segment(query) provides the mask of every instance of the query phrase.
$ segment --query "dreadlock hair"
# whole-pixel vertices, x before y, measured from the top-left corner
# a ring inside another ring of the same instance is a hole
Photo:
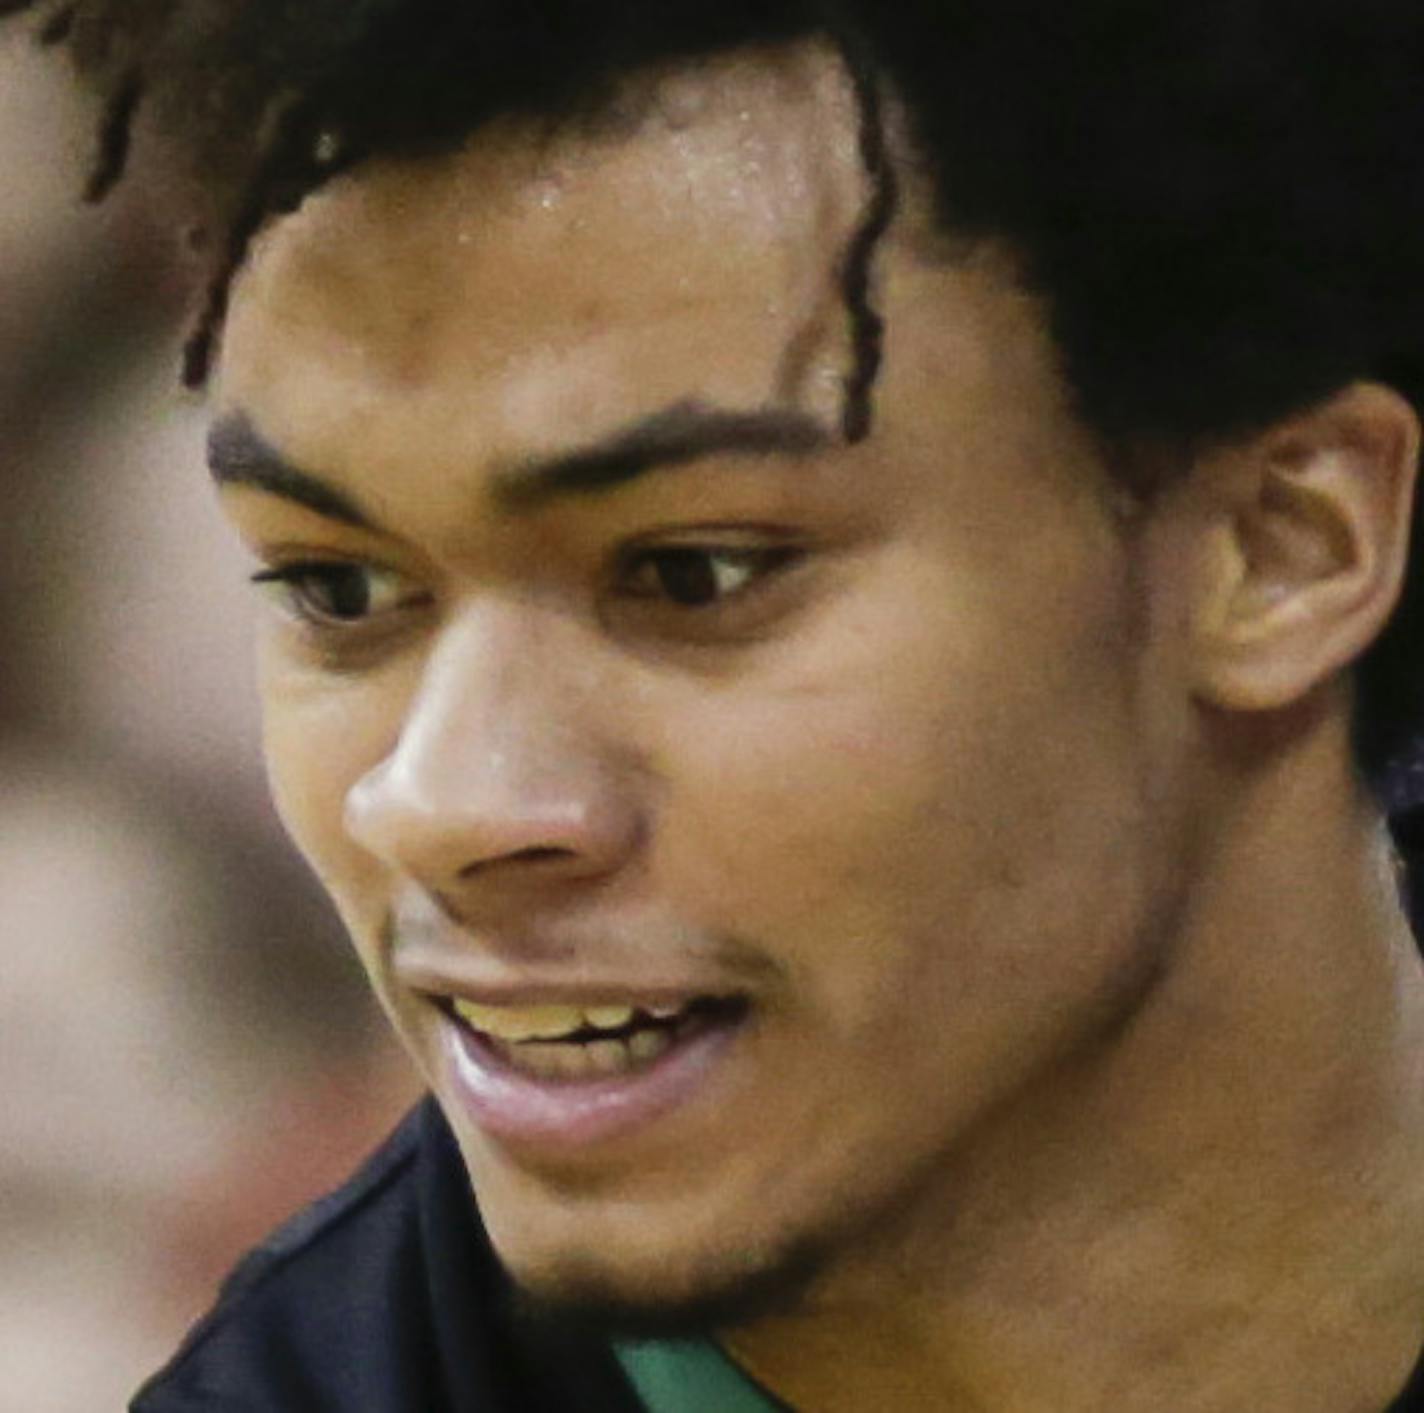
[[[936,198],[939,220],[958,246],[994,240],[1012,252],[1024,286],[1041,300],[1067,388],[1118,470],[1145,496],[1144,468],[1189,465],[1192,453],[1261,428],[1364,377],[1388,382],[1424,410],[1424,44],[1424,8],[1415,0],[1199,0],[1152,7],[1137,0],[662,0],[0,0],[0,14],[35,11],[42,40],[65,47],[105,104],[90,197],[101,197],[121,175],[135,118],[143,114],[183,157],[204,196],[210,280],[185,363],[189,383],[204,381],[225,316],[228,289],[258,231],[338,173],[374,156],[415,158],[455,147],[498,116],[555,124],[603,112],[628,74],[658,65],[698,62],[722,52],[830,37],[854,78],[871,199],[840,267],[855,359],[845,381],[844,433],[852,441],[868,436],[885,331],[872,299],[874,254],[896,211],[897,187],[881,107],[892,96]],[[1424,723],[1424,517],[1416,517],[1408,580],[1395,618],[1355,670],[1354,748],[1366,778],[1389,804],[1424,796],[1424,763],[1414,763]]]
[[[845,50],[860,109],[860,146],[862,161],[872,183],[872,194],[862,226],[857,232],[844,261],[842,283],[844,299],[852,320],[855,354],[853,369],[847,379],[843,431],[848,444],[866,440],[872,429],[872,394],[883,364],[885,322],[871,302],[872,268],[875,252],[892,223],[898,206],[898,181],[887,148],[885,126],[878,80],[862,55]]]
[[[269,217],[294,212],[305,198],[349,163],[323,159],[329,135],[317,132],[311,106],[296,101],[276,117],[272,137],[228,225],[223,248],[207,284],[205,296],[197,321],[184,347],[183,382],[190,388],[202,387],[208,379],[215,344],[226,315],[231,284],[244,263],[252,241]]]
[[[184,348],[183,382],[193,389],[205,385],[226,313],[231,282],[242,267],[252,240],[270,217],[295,210],[310,194],[363,156],[385,149],[355,129],[328,125],[340,106],[322,90],[340,86],[317,78],[306,91],[279,98],[262,118],[270,132],[227,218],[196,321]],[[872,64],[852,26],[842,17],[834,26],[861,111],[860,149],[871,186],[871,200],[842,265],[842,287],[851,324],[853,364],[845,379],[844,433],[849,442],[862,441],[871,432],[873,395],[883,357],[884,323],[871,301],[873,258],[897,208],[898,186],[886,145],[879,82]],[[85,189],[86,201],[101,202],[124,173],[135,117],[144,95],[143,67],[133,62],[108,90],[100,125],[99,151]],[[86,45],[107,55],[112,40],[97,6],[85,6],[82,0],[65,0],[43,20],[37,36],[42,45],[57,45],[75,40],[86,22],[96,26]],[[0,12],[30,8],[37,0],[0,0]],[[360,50],[371,50],[380,28],[374,25]],[[601,92],[619,75],[610,65]],[[195,232],[197,244],[206,244],[206,232]],[[830,28],[829,7],[822,22]]]

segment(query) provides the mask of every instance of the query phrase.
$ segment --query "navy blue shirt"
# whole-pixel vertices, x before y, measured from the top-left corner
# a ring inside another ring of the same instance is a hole
[[[224,1286],[217,1307],[195,1327],[172,1362],[136,1395],[131,1413],[450,1413],[640,1413],[642,1404],[610,1348],[596,1341],[552,1340],[513,1318],[510,1285],[479,1220],[461,1156],[434,1100],[425,1100],[351,1181],[292,1220],[242,1262]],[[1424,1365],[1387,1412],[1424,1413]]]
[[[642,1406],[609,1348],[593,1341],[550,1344],[512,1317],[509,1284],[478,1219],[462,1159],[434,1100],[425,1100],[348,1184],[295,1217],[244,1260],[224,1285],[216,1308],[194,1328],[172,1362],[135,1396],[132,1413],[339,1413],[550,1413],[588,1409],[592,1413],[641,1413]]]

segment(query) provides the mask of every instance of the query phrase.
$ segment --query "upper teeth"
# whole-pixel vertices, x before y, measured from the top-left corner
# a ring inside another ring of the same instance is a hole
[[[453,1003],[456,1014],[475,1030],[509,1042],[559,1039],[586,1029],[613,1031],[627,1026],[637,1013],[632,1005],[614,1005],[586,1008],[558,1005],[520,1007],[488,1006],[456,998]],[[677,1015],[683,1007],[652,1007],[648,1013],[660,1019]]]

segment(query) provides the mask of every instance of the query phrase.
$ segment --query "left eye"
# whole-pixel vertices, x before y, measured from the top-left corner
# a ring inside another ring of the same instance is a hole
[[[401,576],[391,571],[357,563],[313,562],[279,567],[256,574],[252,581],[259,586],[269,586],[285,607],[302,619],[321,624],[355,625],[404,606],[411,598],[410,586]]]
[[[757,581],[788,563],[796,553],[789,547],[729,548],[671,546],[640,550],[631,555],[623,567],[624,591],[638,597],[661,599],[686,609],[708,608],[750,589]]]

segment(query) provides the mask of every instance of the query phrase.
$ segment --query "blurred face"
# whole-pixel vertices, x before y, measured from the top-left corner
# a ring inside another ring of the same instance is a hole
[[[670,84],[633,132],[550,142],[498,130],[446,160],[362,167],[271,229],[236,288],[213,453],[227,513],[265,567],[263,675],[271,772],[283,816],[341,910],[378,995],[453,1124],[494,1242],[514,1274],[535,1295],[675,1314],[711,1309],[789,1273],[862,1259],[881,1218],[932,1223],[952,1199],[950,1173],[988,1112],[1014,1108],[1131,1007],[1147,957],[1146,761],[1151,752],[1129,559],[1100,470],[1062,398],[1037,310],[993,260],[931,261],[908,210],[876,257],[876,299],[889,329],[872,435],[849,447],[839,430],[853,344],[838,273],[867,201],[854,109],[833,63],[805,53]]]

